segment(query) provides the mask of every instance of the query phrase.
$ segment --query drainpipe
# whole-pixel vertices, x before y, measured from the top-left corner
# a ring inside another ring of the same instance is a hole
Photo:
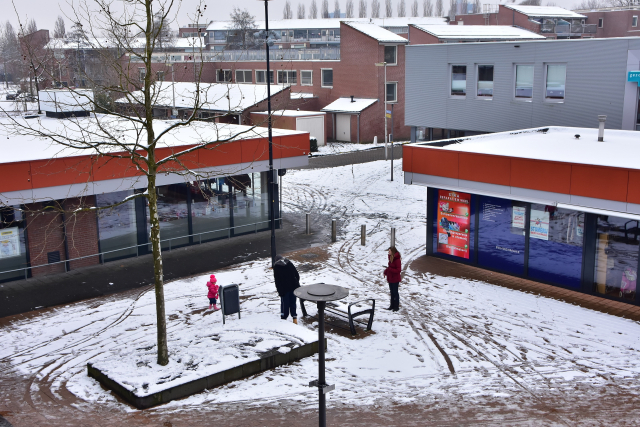
[[[606,120],[607,116],[605,115],[599,115],[598,118],[599,123],[598,140],[599,142],[603,142],[604,130]]]

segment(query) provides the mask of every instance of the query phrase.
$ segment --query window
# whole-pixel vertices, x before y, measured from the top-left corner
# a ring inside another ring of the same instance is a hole
[[[251,70],[236,70],[236,83],[252,83],[252,74]]]
[[[478,65],[477,70],[478,81],[477,82],[477,96],[490,99],[493,95],[493,83],[494,65]]]
[[[164,71],[157,71],[156,74],[156,81],[162,82],[163,80],[164,82]]]
[[[546,66],[546,82],[545,99],[550,100],[564,100],[565,98],[566,65],[549,65]]]
[[[230,82],[231,80],[231,70],[227,70],[219,69],[216,74],[217,74],[217,82]]]
[[[322,69],[321,72],[321,78],[322,76],[321,82],[321,86],[324,87],[333,87],[333,70],[331,69]]]
[[[632,25],[630,26],[634,27],[637,27],[638,23],[638,16],[633,16],[632,19]]]
[[[466,66],[457,65],[453,65],[451,68],[451,96],[466,96]]]
[[[387,82],[386,85],[386,102],[394,103],[397,102],[397,82]]]
[[[384,46],[384,60],[387,64],[388,65],[396,65],[397,63],[397,46]]]
[[[266,84],[266,70],[256,70],[256,84]],[[270,83],[274,83],[274,76],[273,71],[269,71],[269,81]]]
[[[282,84],[286,84],[293,85],[297,84],[297,71],[293,70],[279,70],[278,73],[278,83]]]
[[[139,79],[140,81],[144,81],[146,76],[146,69],[144,68],[139,68]]]
[[[598,28],[603,28],[603,18],[599,18],[598,21]]]
[[[308,70],[309,71],[300,71],[301,79],[301,85],[306,86],[312,86],[312,71]]]
[[[520,99],[532,99],[533,89],[534,65],[516,65],[515,76],[515,98]]]

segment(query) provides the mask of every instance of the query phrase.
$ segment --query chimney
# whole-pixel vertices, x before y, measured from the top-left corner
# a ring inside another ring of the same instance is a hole
[[[354,103],[355,102],[354,97],[354,95],[349,96],[351,97],[351,103]],[[606,116],[605,117],[606,119]]]
[[[599,142],[603,142],[604,130],[606,120],[607,116],[605,115],[599,115],[598,118],[599,123],[598,140]]]

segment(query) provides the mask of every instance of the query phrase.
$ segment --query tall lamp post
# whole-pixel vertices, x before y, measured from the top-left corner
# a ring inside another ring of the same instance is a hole
[[[385,148],[388,141],[387,120],[389,113],[387,109],[388,108],[387,99],[387,62],[378,62],[380,63],[375,63],[375,67],[376,66],[384,67],[384,111],[385,117],[384,115],[385,135]],[[391,181],[393,181],[393,166],[394,150],[393,141],[391,141]]]
[[[268,193],[269,203],[269,214],[271,229],[271,253],[272,267],[275,262],[276,250],[275,227],[275,188],[273,164],[272,131],[271,104],[270,81],[270,68],[269,47],[274,43],[272,38],[269,33],[268,22],[268,2],[273,0],[257,0],[264,1],[265,9],[265,32],[264,32],[266,52],[266,77],[268,104],[268,129],[269,151]]]

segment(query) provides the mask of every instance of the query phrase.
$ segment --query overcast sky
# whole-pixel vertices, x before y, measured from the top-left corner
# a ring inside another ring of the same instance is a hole
[[[64,16],[65,11],[69,14],[70,9],[68,5],[69,0],[58,2],[54,0],[14,0],[18,10],[21,20],[35,19],[39,29],[49,29],[52,33],[55,21],[58,15]],[[259,0],[205,0],[204,2],[207,6],[206,12],[200,22],[208,22],[212,20],[227,20],[234,6],[245,9],[255,16],[257,20],[264,19],[264,2]],[[177,23],[172,26],[176,29],[192,22],[199,0],[184,0],[175,2],[181,5],[177,17]],[[16,29],[18,20],[14,11],[12,0],[0,0],[0,20],[10,20]],[[285,0],[273,0],[269,2],[270,19],[281,19]],[[558,7],[573,8],[579,0],[543,0],[543,5],[549,1],[553,1]],[[311,0],[290,0],[295,17],[298,3],[305,2],[307,14]],[[330,10],[333,10],[335,0],[329,0]],[[394,10],[394,17],[397,4],[400,0],[393,0]],[[65,18],[67,31],[71,26],[70,21]],[[405,0],[409,11],[412,0]],[[347,0],[339,0],[343,9]],[[485,3],[499,3],[496,1],[481,1]],[[354,0],[356,11],[359,0]],[[371,0],[367,0],[369,12]],[[322,0],[316,0],[319,7]],[[119,3],[119,0],[114,0],[114,3]],[[384,0],[379,0],[383,6]],[[421,6],[422,0],[417,0]],[[447,0],[443,3],[448,4]]]

